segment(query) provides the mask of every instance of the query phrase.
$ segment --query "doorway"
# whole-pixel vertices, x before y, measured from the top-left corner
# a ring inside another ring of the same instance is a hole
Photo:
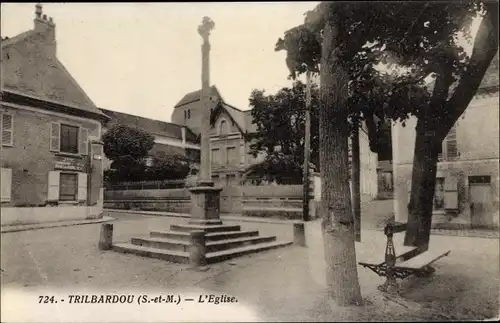
[[[471,228],[493,228],[493,199],[490,176],[470,176],[469,179],[470,204],[471,216]]]

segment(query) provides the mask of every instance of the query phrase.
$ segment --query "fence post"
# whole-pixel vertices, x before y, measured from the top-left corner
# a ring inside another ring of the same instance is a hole
[[[207,266],[206,254],[206,250],[205,231],[190,231],[190,237],[191,243],[189,249],[189,260],[191,268],[198,268]]]
[[[305,223],[303,222],[295,222],[294,225],[293,232],[294,244],[302,247],[306,247],[305,230]]]
[[[103,224],[102,223],[101,230],[99,244],[98,246],[100,250],[109,250],[112,248],[113,230],[113,224],[107,223]]]

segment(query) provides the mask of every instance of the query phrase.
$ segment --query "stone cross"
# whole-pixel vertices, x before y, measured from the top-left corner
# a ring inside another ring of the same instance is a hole
[[[198,28],[198,32],[202,37],[205,42],[208,42],[208,38],[210,35],[211,30],[213,30],[215,26],[215,23],[208,17],[204,17],[201,24]]]
[[[210,111],[211,107],[210,102],[210,47],[209,38],[211,30],[215,28],[215,23],[208,17],[204,17],[201,24],[198,28],[198,32],[203,39],[202,50],[202,69],[201,73],[202,85],[201,97],[202,111],[201,138],[201,164],[199,176],[200,181],[200,185],[211,185],[211,172],[210,149]]]

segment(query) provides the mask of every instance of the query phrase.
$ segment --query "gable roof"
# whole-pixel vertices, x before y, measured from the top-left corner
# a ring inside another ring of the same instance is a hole
[[[485,74],[481,83],[479,87],[478,92],[485,91],[492,89],[496,89],[498,92],[499,82],[499,78],[498,74],[499,70],[499,54],[497,50],[497,53],[493,59],[492,60],[488,69]]]
[[[201,98],[201,94],[202,90],[200,89],[201,90],[194,91],[187,94],[173,107],[175,108],[191,103],[199,101]],[[215,85],[210,87],[210,91],[211,89],[210,95],[218,97],[216,98],[222,99],[222,98],[218,90]]]
[[[67,106],[93,113],[101,113],[96,106],[79,85],[56,56],[54,44],[43,31],[31,30],[20,34],[12,38],[5,38],[1,40],[2,58],[1,62],[2,74],[2,90],[12,91],[18,93],[23,94],[43,100],[54,102]]]
[[[229,105],[225,103],[220,99],[215,108],[211,111],[210,122],[213,127],[219,115],[224,111],[228,114],[231,120],[238,128],[244,134],[246,130],[245,127],[244,116],[242,111]]]
[[[212,112],[210,116],[210,122],[212,127],[222,111],[225,111],[238,128],[243,134],[256,131],[256,125],[252,123],[251,110],[241,110],[225,102],[219,92],[215,85],[211,87],[212,102],[216,105],[212,107]],[[201,97],[201,90],[187,93],[180,102],[176,104],[175,108],[188,104],[199,101]],[[199,137],[200,133],[196,136]]]
[[[110,123],[117,123],[135,127],[146,131],[152,134],[175,139],[182,140],[182,128],[183,126],[171,123],[133,115],[104,109],[99,109],[105,114],[110,117]],[[197,139],[196,135],[188,128],[186,126],[186,141],[188,142],[195,143]]]

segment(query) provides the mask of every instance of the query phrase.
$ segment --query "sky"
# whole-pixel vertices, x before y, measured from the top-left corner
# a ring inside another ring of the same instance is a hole
[[[289,29],[303,23],[305,12],[314,8],[319,2],[276,2],[227,3],[43,3],[43,12],[54,19],[56,26],[57,56],[98,107],[169,122],[175,104],[186,94],[201,88],[201,48],[202,40],[197,31],[203,17],[208,15],[216,24],[210,37],[211,45],[210,78],[211,84],[216,85],[226,103],[243,110],[249,109],[249,97],[253,89],[262,89],[269,93],[276,93],[282,87],[291,85],[285,61],[285,52],[275,52],[274,48],[277,40]],[[35,3],[1,3],[1,37],[11,37],[33,28],[33,20],[35,16]],[[472,29],[475,34],[480,21],[476,20]],[[473,46],[463,43],[470,53]]]
[[[43,3],[43,13],[53,18],[56,25],[57,56],[98,107],[169,122],[174,105],[187,93],[201,88],[201,49],[202,39],[196,31],[204,16],[209,16],[216,24],[211,36],[210,82],[218,88],[225,102],[243,110],[249,109],[249,97],[252,89],[263,89],[271,93],[291,84],[285,62],[285,52],[274,52],[275,43],[288,29],[303,23],[304,13],[316,6],[318,2],[270,3],[218,3]],[[35,16],[35,3],[1,3],[1,37],[11,37],[33,28],[33,20]]]

